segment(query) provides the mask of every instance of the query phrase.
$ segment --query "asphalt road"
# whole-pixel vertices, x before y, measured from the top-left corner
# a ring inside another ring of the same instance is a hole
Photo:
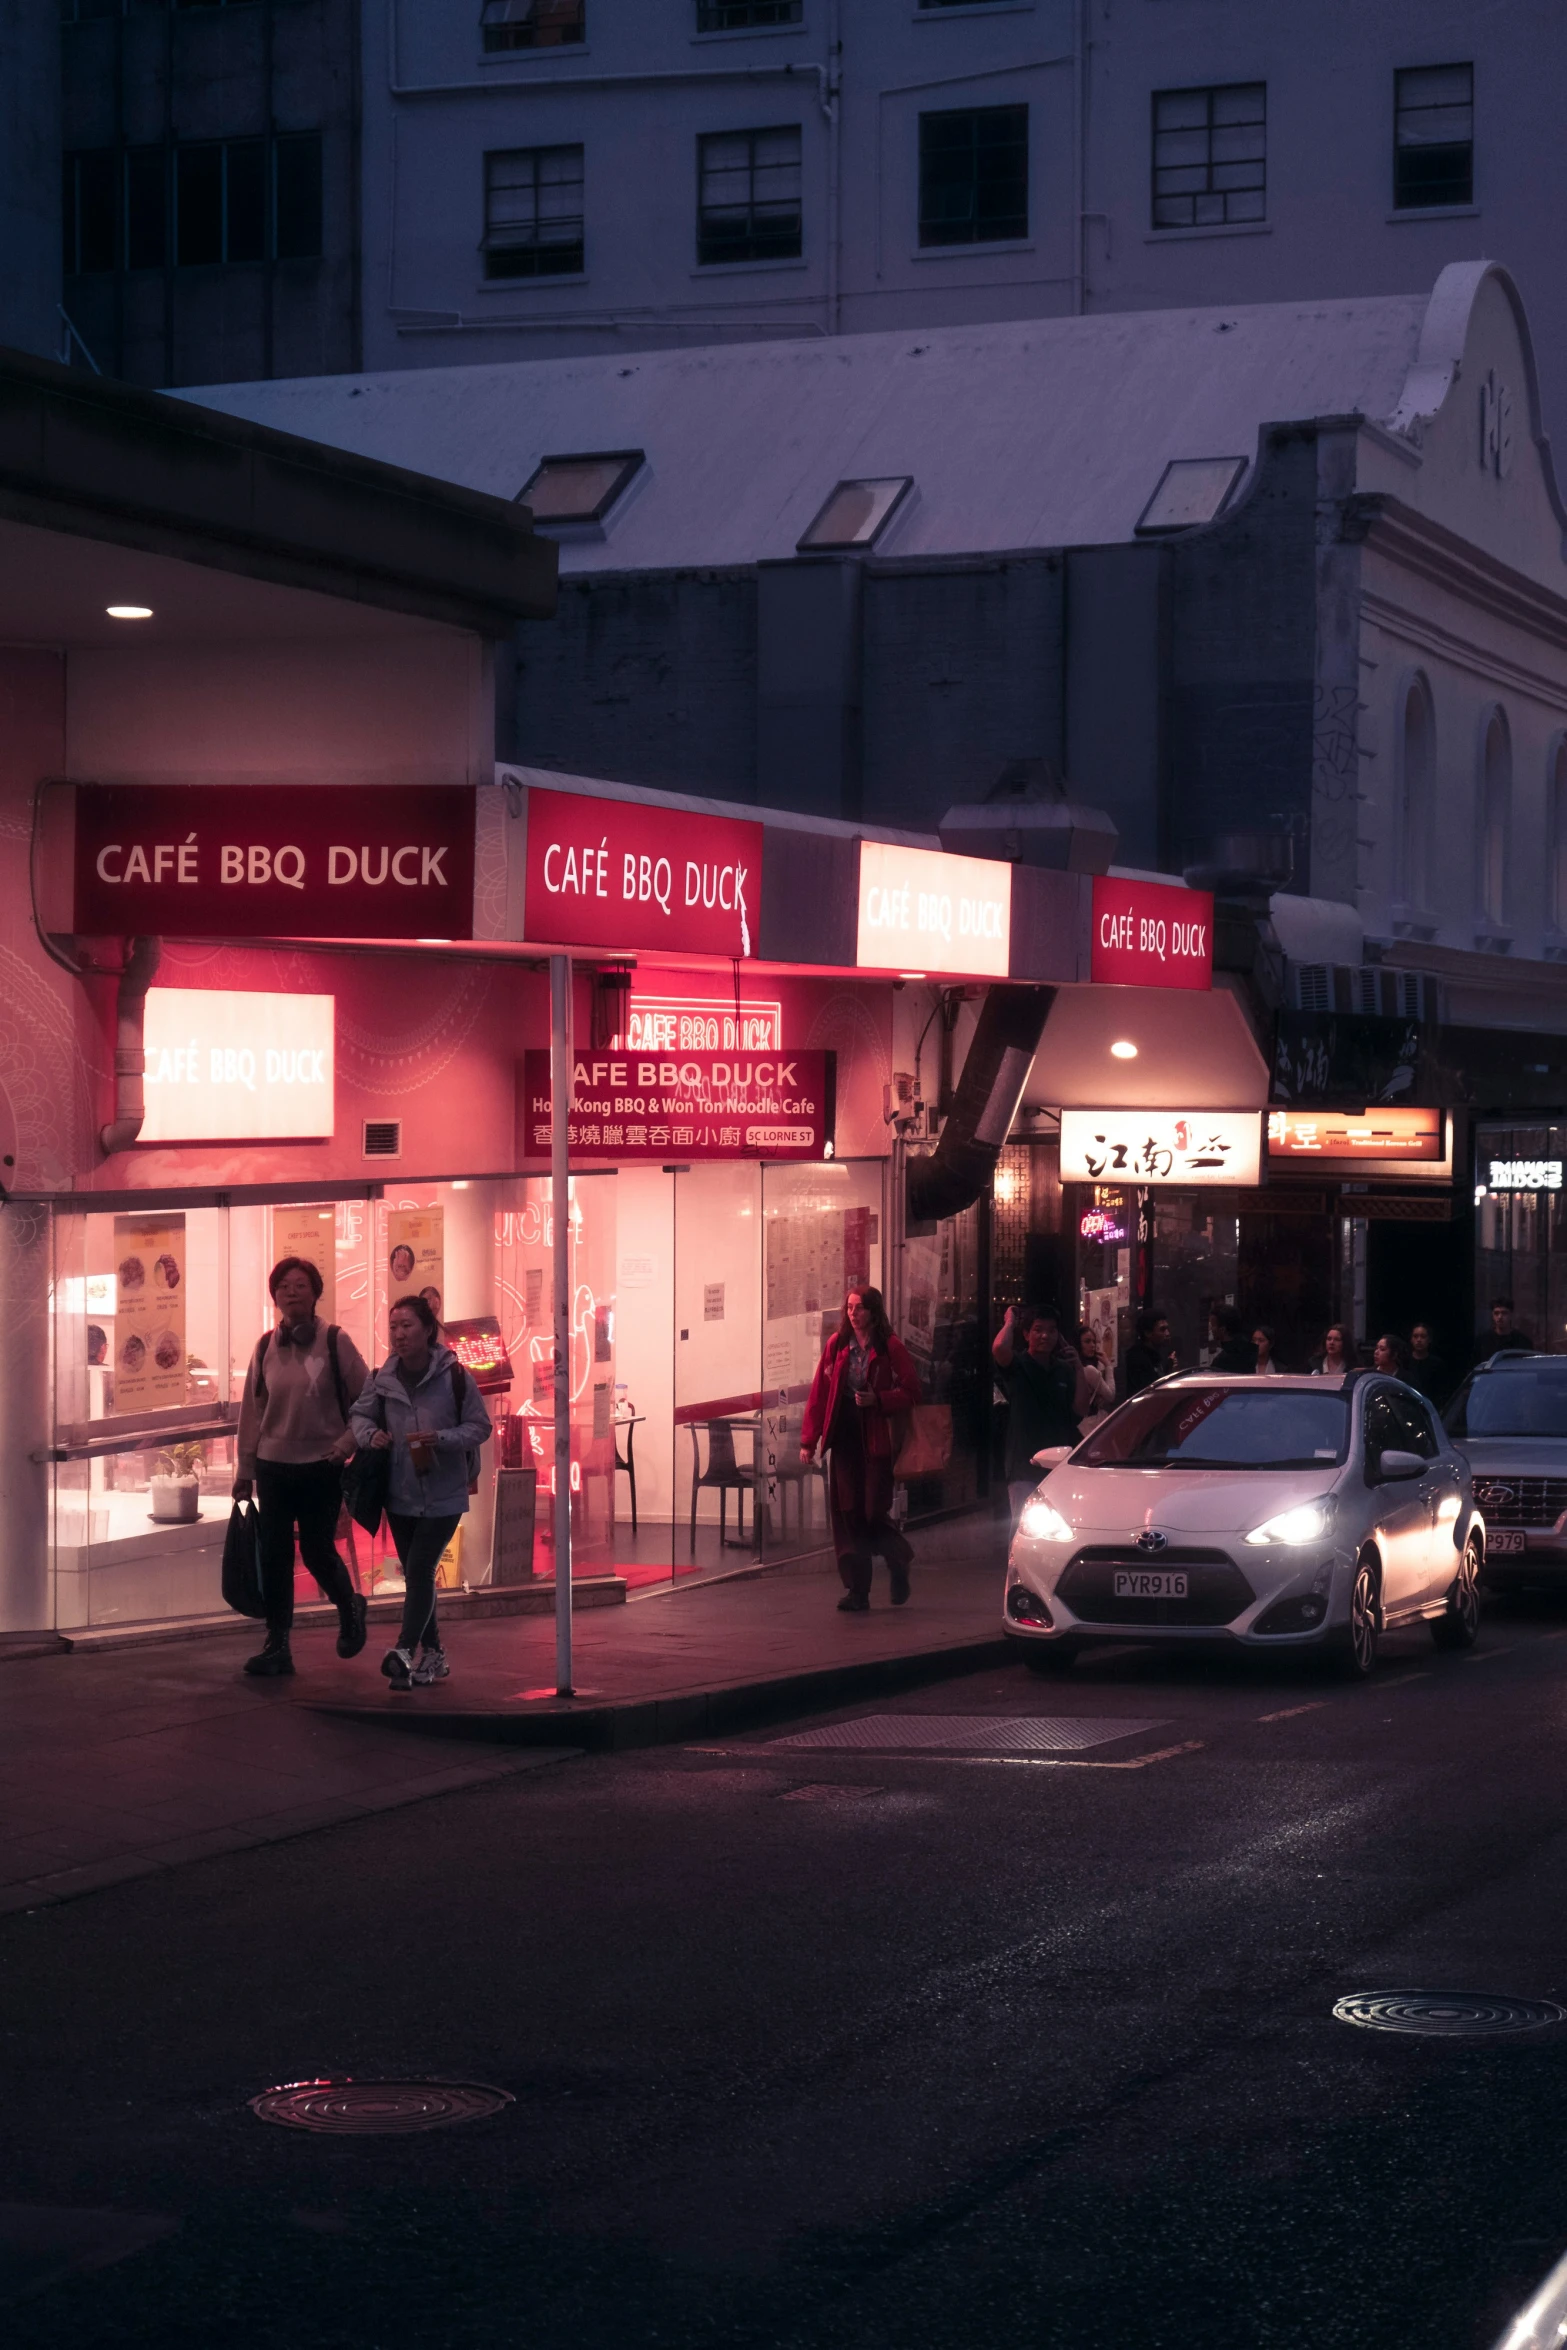
[[[530,2350],[926,2350],[1275,2350],[1480,2350],[1567,2243],[1567,2024],[1499,2043],[1392,2037],[1332,2020],[1341,1993],[1394,1985],[1567,1999],[1567,1610],[1494,1608],[1472,1657],[1440,1658],[1422,1632],[1390,1640],[1374,1683],[1350,1689],[1280,1666],[1105,1654],[1057,1686],[1009,1668],[702,1750],[582,1759],[1,1920],[0,2280],[10,2344],[382,2350],[526,2344]],[[275,2082],[342,2074],[480,2079],[516,2095],[499,2118],[419,2137],[315,2138],[259,2123],[244,2099]],[[779,1744],[870,1712],[888,1748]]]

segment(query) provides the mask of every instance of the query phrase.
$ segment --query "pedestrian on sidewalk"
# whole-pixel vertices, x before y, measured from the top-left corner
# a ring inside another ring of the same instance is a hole
[[[1216,1344],[1208,1366],[1211,1371],[1224,1375],[1254,1375],[1257,1370],[1258,1350],[1255,1341],[1247,1336],[1243,1319],[1236,1308],[1225,1303],[1212,1308],[1210,1316],[1210,1337]]]
[[[252,1677],[280,1677],[295,1673],[291,1650],[296,1525],[300,1555],[339,1616],[338,1655],[347,1658],[360,1653],[366,1642],[366,1601],[357,1592],[335,1540],[343,1502],[342,1466],[354,1449],[349,1406],[368,1376],[364,1362],[346,1332],[320,1322],[315,1310],[323,1289],[322,1273],[310,1260],[290,1255],[273,1267],[268,1285],[278,1316],[277,1328],[262,1335],[250,1359],[241,1403],[233,1499],[244,1503],[256,1495],[259,1523],[258,1553],[267,1628],[264,1646],[243,1668]]]
[[[1490,1307],[1490,1331],[1481,1330],[1476,1340],[1473,1361],[1476,1366],[1491,1359],[1497,1353],[1511,1350],[1534,1351],[1534,1342],[1528,1329],[1514,1319],[1513,1300],[1503,1295],[1493,1300]]]
[[[997,1379],[1008,1399],[1006,1475],[1014,1525],[1043,1473],[1032,1458],[1041,1449],[1076,1445],[1081,1439],[1080,1417],[1088,1402],[1089,1391],[1082,1361],[1062,1337],[1055,1308],[1026,1309],[1020,1314],[1010,1306],[991,1349]]]
[[[910,1354],[890,1328],[881,1291],[869,1286],[848,1291],[840,1327],[828,1340],[816,1368],[802,1421],[801,1460],[809,1465],[819,1444],[829,1453],[828,1490],[833,1537],[844,1594],[838,1605],[841,1612],[865,1612],[869,1607],[875,1552],[887,1561],[893,1606],[903,1606],[909,1598],[912,1549],[892,1520],[893,1470],[910,1410],[919,1400],[918,1372]]]
[[[1088,1401],[1081,1417],[1085,1430],[1089,1421],[1096,1422],[1116,1407],[1114,1376],[1101,1352],[1099,1334],[1092,1323],[1085,1322],[1079,1326],[1077,1337]]]
[[[1274,1357],[1275,1331],[1273,1326],[1259,1324],[1253,1329],[1252,1338],[1257,1356],[1255,1368],[1257,1376],[1284,1376]]]
[[[1125,1391],[1128,1399],[1177,1367],[1168,1318],[1154,1309],[1143,1309],[1137,1313],[1135,1341],[1127,1351],[1125,1367]]]
[[[1343,1378],[1353,1366],[1352,1350],[1349,1332],[1344,1325],[1335,1324],[1328,1327],[1325,1335],[1323,1353],[1313,1364],[1311,1375],[1324,1378]]]
[[[386,1362],[366,1380],[352,1411],[352,1432],[358,1446],[391,1452],[386,1515],[404,1576],[405,1598],[398,1643],[383,1657],[381,1671],[395,1690],[428,1685],[448,1677],[449,1665],[440,1643],[435,1595],[437,1565],[467,1509],[477,1475],[478,1449],[492,1434],[488,1410],[476,1384],[440,1337],[437,1318],[424,1297],[411,1293],[395,1300],[387,1317],[391,1352]]]
[[[1395,1333],[1384,1333],[1376,1342],[1373,1352],[1373,1365],[1379,1371],[1404,1380],[1407,1376],[1409,1350],[1404,1340]]]
[[[1406,1383],[1414,1387],[1439,1409],[1446,1402],[1454,1383],[1446,1365],[1433,1351],[1431,1326],[1419,1321],[1412,1327],[1410,1341],[1410,1359],[1403,1373]]]

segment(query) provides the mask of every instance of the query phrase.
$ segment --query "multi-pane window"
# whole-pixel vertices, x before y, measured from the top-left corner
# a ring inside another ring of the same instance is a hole
[[[1395,77],[1394,205],[1397,210],[1468,204],[1473,201],[1473,66],[1466,63],[1398,71]]]
[[[793,258],[802,252],[802,132],[797,125],[705,135],[698,141],[698,260],[700,265]]]
[[[214,265],[317,258],[322,252],[322,148],[318,132],[249,139],[92,150],[66,156],[63,195],[64,267],[68,274],[127,269]]]
[[[1266,84],[1246,84],[1155,92],[1152,101],[1152,225],[1157,228],[1204,226],[1264,220],[1266,209]]]
[[[585,0],[482,0],[481,27],[484,51],[499,52],[581,43],[585,37]]]
[[[960,245],[1021,239],[1028,233],[1028,108],[1024,104],[922,114],[919,126],[919,241],[922,246]]]
[[[803,0],[697,0],[697,28],[699,32],[718,32],[801,23],[803,14]]]
[[[486,153],[485,162],[484,272],[489,280],[576,274],[584,269],[584,147],[576,144]]]

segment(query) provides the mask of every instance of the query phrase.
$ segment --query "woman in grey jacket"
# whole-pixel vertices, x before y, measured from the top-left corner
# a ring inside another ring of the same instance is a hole
[[[471,1458],[492,1433],[487,1408],[477,1386],[440,1339],[437,1317],[422,1296],[406,1295],[393,1302],[387,1327],[393,1353],[368,1379],[350,1418],[357,1445],[392,1452],[386,1513],[405,1578],[405,1602],[398,1644],[384,1656],[381,1670],[396,1690],[428,1685],[448,1676],[448,1663],[440,1645],[434,1598],[437,1562],[469,1505]]]

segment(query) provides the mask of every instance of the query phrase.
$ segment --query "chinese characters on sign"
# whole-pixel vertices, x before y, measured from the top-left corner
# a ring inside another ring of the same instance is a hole
[[[762,1056],[697,1053],[659,1057],[617,1053],[579,1058],[575,1065],[568,1145],[574,1160],[633,1161],[640,1159],[822,1158],[832,1138],[834,1055],[817,1051]],[[536,1159],[549,1155],[551,1105],[549,1052],[540,1050],[525,1053],[523,1157]]]
[[[1272,1110],[1268,1113],[1267,1138],[1270,1159],[1292,1161],[1328,1161],[1379,1164],[1443,1160],[1443,1113],[1437,1109],[1380,1107],[1357,1114],[1329,1111]]]
[[[1061,1115],[1061,1180],[1131,1184],[1257,1185],[1260,1167],[1261,1113],[1253,1111],[1196,1111],[1183,1114],[1129,1110],[1064,1110]]]
[[[145,1003],[145,1114],[139,1140],[143,1143],[328,1138],[335,1132],[334,997],[242,991],[152,988]]]
[[[738,958],[752,957],[761,893],[763,830],[760,824],[632,802],[530,787],[527,796],[525,930],[535,944],[570,944],[618,950],[677,947],[683,952]]]
[[[856,960],[860,968],[1006,977],[1010,967],[1011,867],[999,861],[865,840],[860,843],[859,897]]]
[[[82,785],[75,788],[74,930],[92,936],[468,938],[473,935],[474,791],[465,787],[257,785],[231,789],[196,785]]]
[[[1213,901],[1208,893],[1104,875],[1093,877],[1090,977],[1093,983],[1202,990],[1212,989]]]

